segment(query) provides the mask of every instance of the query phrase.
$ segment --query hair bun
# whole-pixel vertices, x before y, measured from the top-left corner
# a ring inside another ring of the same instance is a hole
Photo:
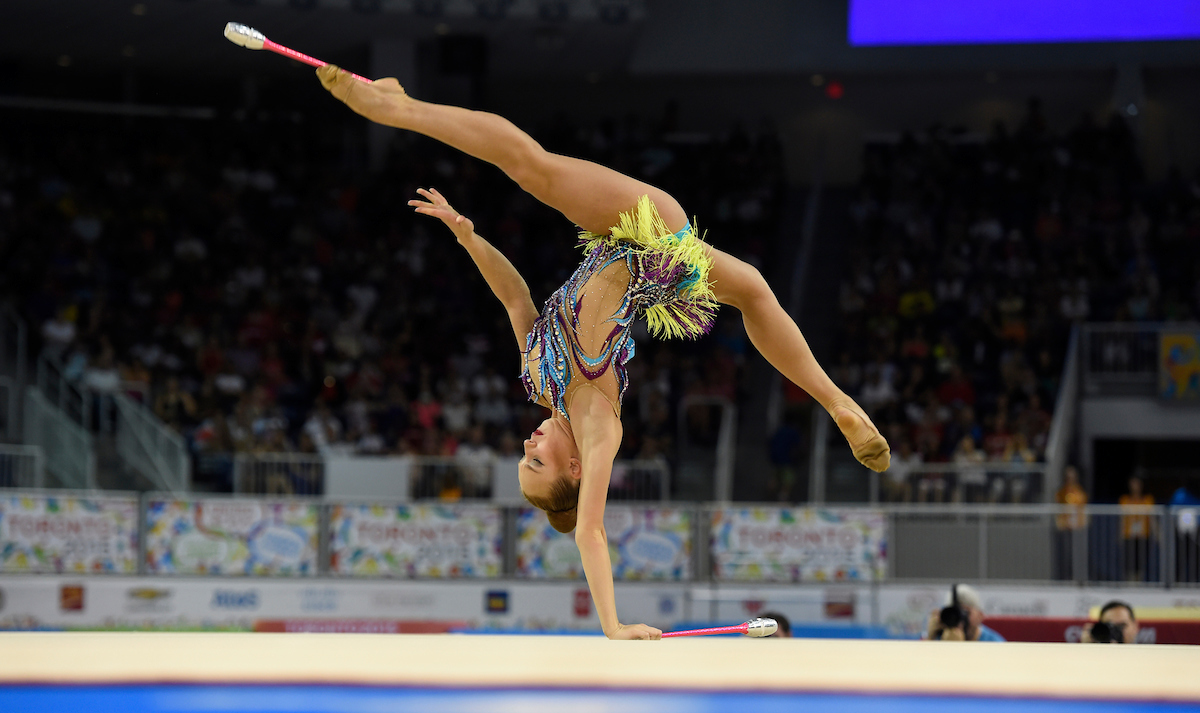
[[[575,529],[577,518],[577,508],[572,508],[564,511],[552,512],[546,513],[550,523],[559,533],[570,533]]]

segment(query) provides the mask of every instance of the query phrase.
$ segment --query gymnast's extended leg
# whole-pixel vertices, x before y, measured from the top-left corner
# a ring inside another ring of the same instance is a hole
[[[547,152],[533,138],[504,118],[490,113],[419,101],[408,96],[394,78],[382,79],[368,85],[353,79],[345,72],[329,64],[317,72],[324,86],[356,112],[375,122],[420,133],[495,165],[541,202],[559,211],[576,225],[590,232],[604,235],[616,224],[620,213],[632,209],[643,194],[651,198],[668,228],[674,232],[687,225],[687,216],[677,202],[664,191],[595,163]]]
[[[782,374],[814,397],[833,417],[860,462],[876,471],[886,470],[890,462],[890,450],[886,441],[859,405],[834,384],[816,360],[798,326],[782,307],[768,284],[756,268],[711,246],[709,250],[714,262],[710,275],[717,300],[741,311],[747,334],[755,348]]]

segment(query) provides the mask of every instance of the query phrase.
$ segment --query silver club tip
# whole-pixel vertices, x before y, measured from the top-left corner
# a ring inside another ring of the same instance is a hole
[[[778,629],[778,625],[775,619],[758,617],[748,622],[747,636],[758,638],[768,637],[776,633]]]
[[[266,37],[260,32],[249,26],[242,24],[233,22],[229,22],[225,27],[223,35],[233,43],[246,48],[254,50],[258,50],[263,48]]]

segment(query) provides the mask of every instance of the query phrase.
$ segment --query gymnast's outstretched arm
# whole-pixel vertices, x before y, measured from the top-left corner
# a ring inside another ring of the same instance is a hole
[[[416,212],[441,219],[455,235],[458,241],[469,253],[488,285],[507,311],[520,350],[526,347],[526,338],[539,314],[525,281],[508,259],[493,246],[475,232],[472,221],[457,212],[437,190],[421,188],[418,192],[425,200],[410,200],[409,205],[414,207]]]

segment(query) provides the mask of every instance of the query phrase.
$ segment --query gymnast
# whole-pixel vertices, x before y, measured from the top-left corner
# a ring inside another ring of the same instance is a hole
[[[574,536],[603,631],[611,639],[659,639],[662,631],[642,624],[622,625],[617,616],[610,559],[603,519],[613,462],[622,440],[621,399],[627,384],[626,364],[635,352],[631,329],[634,318],[644,315],[653,336],[698,338],[710,329],[719,302],[739,309],[750,341],[776,369],[815,398],[831,414],[859,462],[876,471],[886,470],[890,459],[889,445],[859,405],[835,385],[815,359],[795,322],[787,315],[758,270],[702,241],[679,203],[664,191],[594,163],[547,152],[531,137],[498,115],[411,99],[394,77],[365,83],[331,64],[316,71],[323,86],[357,113],[374,122],[423,134],[497,166],[535,198],[559,211],[579,228],[585,258],[570,278],[548,300],[540,313],[524,280],[505,256],[475,233],[472,221],[455,211],[444,196],[433,188],[417,190],[422,199],[408,202],[416,212],[442,220],[466,250],[509,316],[523,359],[521,378],[529,398],[552,413],[526,441],[517,473],[523,496],[545,512],[555,529]]]

